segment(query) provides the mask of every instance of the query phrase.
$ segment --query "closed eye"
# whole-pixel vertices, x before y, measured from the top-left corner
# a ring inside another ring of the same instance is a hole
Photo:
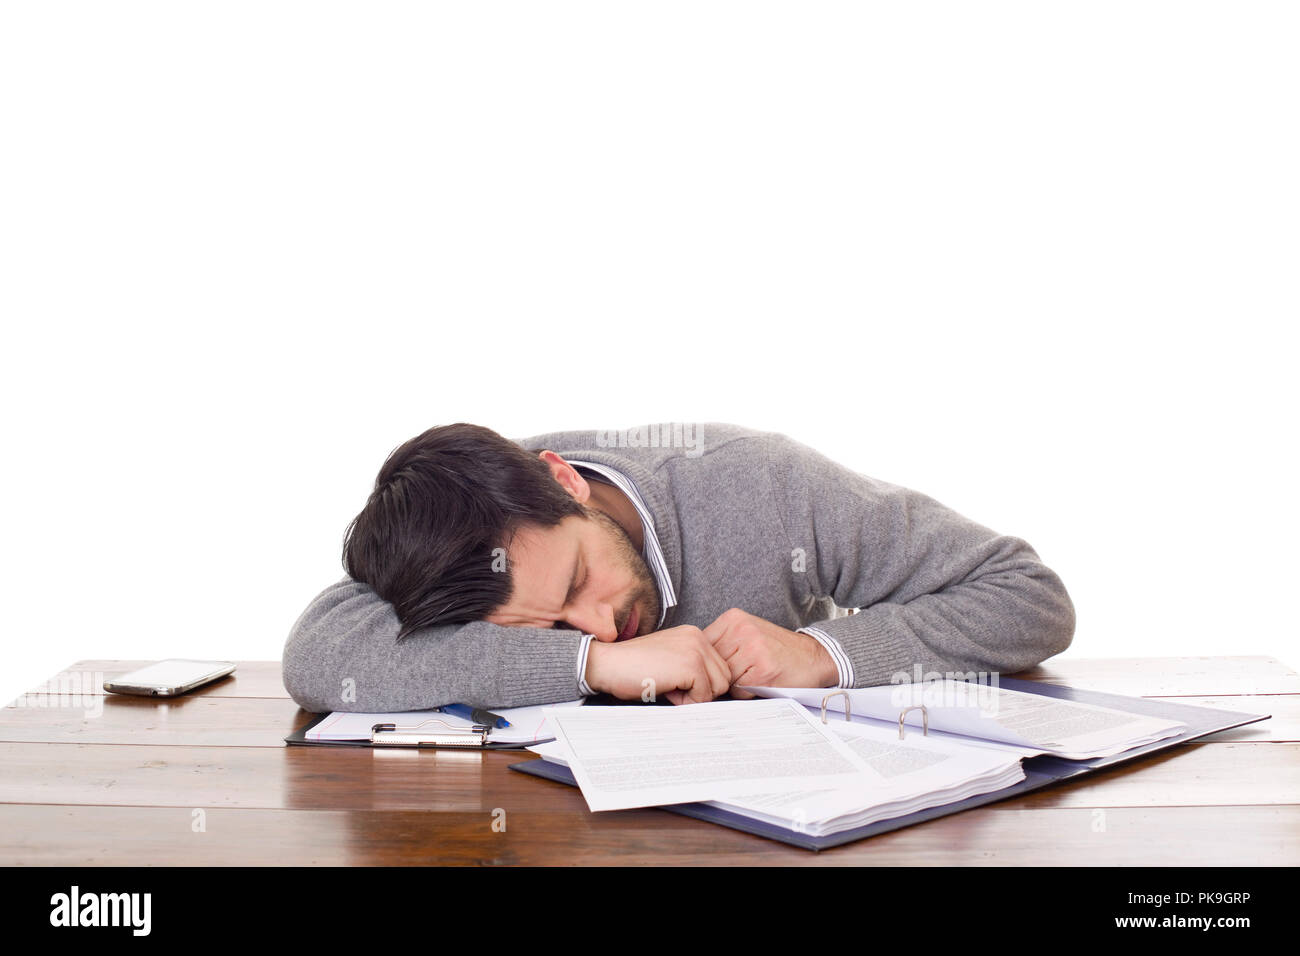
[[[582,580],[571,586],[565,600],[565,608],[572,604],[574,598],[585,586],[587,578],[584,567]],[[574,629],[565,620],[559,620],[553,623],[552,627],[556,629]]]
[[[586,584],[587,576],[584,566],[582,576],[582,580],[578,582],[575,574],[575,583],[570,588],[565,599],[565,605],[566,607],[573,602],[574,598]]]

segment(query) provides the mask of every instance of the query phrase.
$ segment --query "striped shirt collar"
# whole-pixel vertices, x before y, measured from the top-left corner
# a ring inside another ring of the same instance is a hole
[[[636,510],[643,526],[643,557],[655,577],[660,595],[661,610],[656,629],[662,625],[668,608],[675,606],[678,602],[654,526],[653,516],[632,481],[621,472],[608,466],[584,460],[566,459],[569,464],[578,470],[591,472],[612,484],[626,495]]]

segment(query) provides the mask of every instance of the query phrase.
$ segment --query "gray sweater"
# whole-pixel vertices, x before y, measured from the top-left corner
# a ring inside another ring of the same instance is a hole
[[[1060,579],[1023,539],[996,534],[923,494],[854,472],[785,435],[714,422],[676,428],[557,432],[515,441],[525,449],[608,465],[630,478],[650,511],[678,603],[668,609],[660,629],[686,624],[704,627],[733,606],[792,630],[806,626],[836,641],[851,662],[856,687],[888,683],[896,673],[1015,673],[1066,649],[1076,624],[1073,605]],[[317,595],[293,625],[283,651],[283,677],[287,691],[306,710],[380,712],[425,709],[456,702],[503,707],[577,699],[577,661],[583,635],[574,630],[503,627],[484,621],[422,629],[397,642],[400,623],[392,607],[365,584],[346,577]]]

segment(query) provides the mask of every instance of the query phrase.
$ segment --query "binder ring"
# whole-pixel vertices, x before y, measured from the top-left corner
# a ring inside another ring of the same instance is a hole
[[[824,696],[821,703],[821,719],[823,724],[828,723],[827,718],[827,709],[828,703],[833,697],[842,696],[845,698],[845,721],[851,721],[851,699],[846,690],[841,690]]]
[[[924,705],[915,705],[906,708],[900,712],[898,721],[899,729],[899,740],[904,739],[904,720],[907,713],[913,710],[919,709],[922,713],[923,725],[923,736],[928,736],[928,712]]]

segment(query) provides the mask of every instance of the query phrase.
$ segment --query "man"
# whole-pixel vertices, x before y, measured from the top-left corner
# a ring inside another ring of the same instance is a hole
[[[504,707],[563,701],[602,691],[623,699],[665,698],[675,704],[748,696],[740,685],[851,687],[913,680],[916,673],[1014,673],[1066,649],[1073,637],[1075,609],[1062,583],[1024,540],[995,534],[922,494],[850,471],[785,435],[714,423],[646,426],[622,432],[570,431],[510,441],[481,426],[462,423],[432,428],[397,448],[384,464],[368,502],[346,530],[343,579],[318,594],[295,623],[284,648],[283,675],[288,692],[305,710],[379,712],[426,709],[454,702]]]

